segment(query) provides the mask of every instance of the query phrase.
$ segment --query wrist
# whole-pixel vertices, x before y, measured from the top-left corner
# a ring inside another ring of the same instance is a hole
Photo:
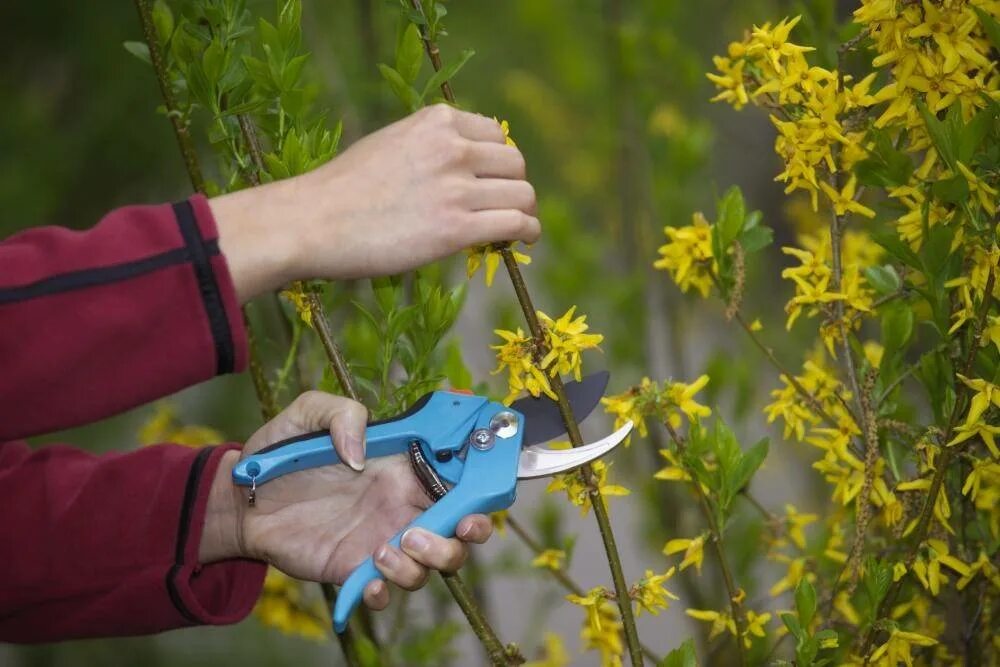
[[[200,563],[205,564],[222,560],[246,556],[243,538],[243,521],[244,503],[242,494],[231,478],[232,469],[240,458],[240,451],[231,450],[223,453],[212,481],[207,504],[198,557]]]
[[[297,277],[295,269],[299,262],[301,235],[296,231],[301,226],[296,219],[298,212],[295,204],[295,178],[214,197],[208,202],[216,222],[221,252],[225,258],[240,302],[244,303],[259,295],[278,288]]]

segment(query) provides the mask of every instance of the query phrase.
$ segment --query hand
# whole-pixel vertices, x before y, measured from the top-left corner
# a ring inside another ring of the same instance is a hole
[[[406,454],[364,461],[364,436],[367,413],[361,405],[348,399],[314,391],[305,393],[252,436],[241,453],[244,458],[274,442],[306,432],[329,428],[339,456],[361,472],[345,465],[326,466],[297,472],[271,481],[257,488],[255,506],[249,508],[246,490],[231,483],[231,470],[241,456],[238,452],[227,453],[214,481],[200,552],[201,563],[229,557],[247,557],[266,561],[295,578],[341,584],[356,566],[375,553],[375,565],[388,580],[410,591],[425,585],[429,569],[453,571],[461,566],[466,556],[465,542],[485,543],[492,531],[490,519],[482,514],[465,517],[456,528],[459,538],[446,539],[421,529],[412,529],[403,536],[402,550],[389,546],[386,542],[431,503],[412,472]],[[374,609],[382,609],[390,602],[386,582],[374,581],[364,591],[365,604]]]
[[[536,242],[540,234],[534,189],[525,179],[525,161],[517,148],[508,145],[497,121],[441,104],[423,109],[360,140],[336,159],[308,174],[212,199],[210,203],[220,229],[220,243],[242,301],[292,280],[312,278],[345,279],[394,274],[410,270],[474,245],[502,241]]]

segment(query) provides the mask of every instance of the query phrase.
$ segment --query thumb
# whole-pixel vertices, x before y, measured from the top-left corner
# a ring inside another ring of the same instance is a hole
[[[360,471],[364,469],[366,446],[367,409],[361,404],[353,400],[319,391],[309,391],[299,396],[288,408],[295,425],[303,432],[325,429],[330,431],[335,450],[342,461],[355,470]]]

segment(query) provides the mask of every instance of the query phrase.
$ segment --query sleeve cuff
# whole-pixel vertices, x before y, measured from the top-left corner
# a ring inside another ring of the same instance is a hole
[[[173,206],[185,243],[191,251],[199,287],[216,351],[217,366],[216,373],[223,374],[243,371],[247,365],[248,347],[245,325],[233,282],[225,257],[219,250],[217,226],[206,197],[199,194]]]
[[[203,625],[218,625],[238,622],[249,614],[260,595],[266,571],[266,564],[248,559],[236,559],[204,565],[198,564],[198,552],[204,524],[210,487],[223,454],[229,450],[240,449],[239,445],[231,444],[202,450],[192,464],[185,489],[178,529],[175,564],[168,570],[166,583],[170,598],[177,610],[189,623]]]

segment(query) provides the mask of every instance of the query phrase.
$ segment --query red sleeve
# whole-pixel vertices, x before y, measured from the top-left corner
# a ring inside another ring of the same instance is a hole
[[[266,565],[254,561],[232,560],[202,566],[196,562],[210,486],[223,452],[236,446],[196,449],[164,444],[128,453],[96,456],[65,446],[50,446],[33,452],[25,443],[0,444],[0,504],[3,508],[4,537],[0,542],[0,641],[39,642],[88,637],[143,634],[197,624],[220,624],[238,621],[250,612],[261,590]]]
[[[242,370],[246,363],[246,338],[242,317],[224,257],[220,254],[217,229],[206,198],[199,196],[177,204],[127,207],[111,212],[92,229],[81,232],[51,227],[30,229],[0,243],[0,442],[91,422],[171,393],[219,374]]]

